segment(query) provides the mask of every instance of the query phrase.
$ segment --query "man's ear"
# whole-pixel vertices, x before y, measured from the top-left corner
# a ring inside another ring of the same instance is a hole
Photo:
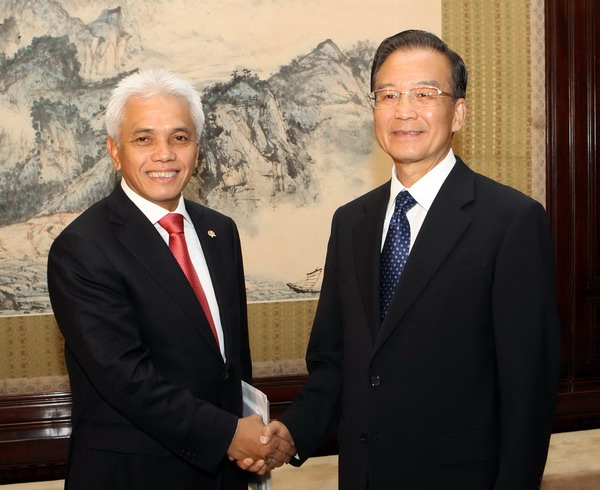
[[[458,98],[454,103],[454,115],[452,127],[452,133],[459,131],[463,126],[465,122],[467,113],[467,101],[463,98]]]
[[[108,153],[113,163],[114,168],[118,171],[121,170],[121,164],[118,153],[118,144],[109,136],[106,141],[106,145]]]

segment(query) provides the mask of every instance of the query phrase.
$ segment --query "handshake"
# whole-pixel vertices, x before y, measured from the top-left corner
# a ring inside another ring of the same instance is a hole
[[[239,419],[237,430],[227,451],[228,458],[236,463],[241,469],[262,475],[274,468],[289,462],[297,453],[291,434],[285,425],[277,421],[273,421],[266,426],[259,415],[255,414]]]

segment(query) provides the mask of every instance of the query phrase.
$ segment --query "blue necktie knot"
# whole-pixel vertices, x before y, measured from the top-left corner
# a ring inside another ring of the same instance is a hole
[[[396,198],[394,214],[405,213],[409,210],[416,204],[416,200],[413,197],[407,190],[403,190],[398,194]]]

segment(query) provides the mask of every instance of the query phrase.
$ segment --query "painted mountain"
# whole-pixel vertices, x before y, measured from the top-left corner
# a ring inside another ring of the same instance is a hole
[[[298,275],[323,265],[325,243],[310,245],[311,233],[301,228],[325,211],[327,225],[333,196],[341,193],[345,201],[359,194],[365,187],[362,169],[372,150],[371,118],[365,95],[368,90],[368,66],[374,50],[369,42],[359,42],[351,49],[343,53],[331,39],[318,44],[312,52],[297,57],[265,80],[246,69],[234,70],[229,79],[201,87],[207,120],[201,147],[200,167],[186,190],[186,196],[233,216],[240,228],[245,252],[258,248],[276,265],[268,274],[257,274],[247,267],[249,298],[255,300],[293,298],[296,293],[286,287],[285,276]],[[0,314],[50,312],[46,283],[46,257],[51,242],[64,227],[92,203],[109,194],[118,179],[106,154],[103,115],[110,91],[120,76],[136,69],[131,63],[143,51],[135,34],[127,33],[120,7],[105,10],[89,25],[70,15],[54,0],[4,0],[0,33]],[[298,232],[293,245],[284,247],[277,237],[286,224]],[[258,258],[253,269],[265,271]],[[263,250],[262,243],[272,243],[273,250]],[[276,256],[289,270],[281,271]],[[299,225],[293,219],[302,216]]]

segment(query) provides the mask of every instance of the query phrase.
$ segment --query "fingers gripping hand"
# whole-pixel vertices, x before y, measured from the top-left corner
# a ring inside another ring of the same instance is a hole
[[[269,432],[268,440],[260,440],[264,425],[260,416],[256,414],[239,419],[238,426],[227,453],[229,458],[236,461],[240,468],[262,474],[271,469],[288,462],[296,452],[291,441],[291,436],[283,424],[272,432]]]
[[[278,421],[273,421],[263,428],[260,439],[261,444],[269,445],[268,444],[276,443],[277,450],[285,455],[283,459],[280,460],[275,458],[279,463],[274,466],[279,466],[284,463],[288,463],[297,453],[291,434],[285,425]],[[267,459],[267,464],[271,466],[271,461]]]
[[[241,461],[236,461],[236,465],[243,470],[258,474],[259,475],[263,475],[272,469],[262,460],[255,461],[250,458],[246,458]]]
[[[256,414],[239,419],[236,431],[228,449],[227,453],[230,459],[240,461],[248,458],[255,460],[263,459],[260,445],[258,440],[261,430],[264,425],[260,416]]]

